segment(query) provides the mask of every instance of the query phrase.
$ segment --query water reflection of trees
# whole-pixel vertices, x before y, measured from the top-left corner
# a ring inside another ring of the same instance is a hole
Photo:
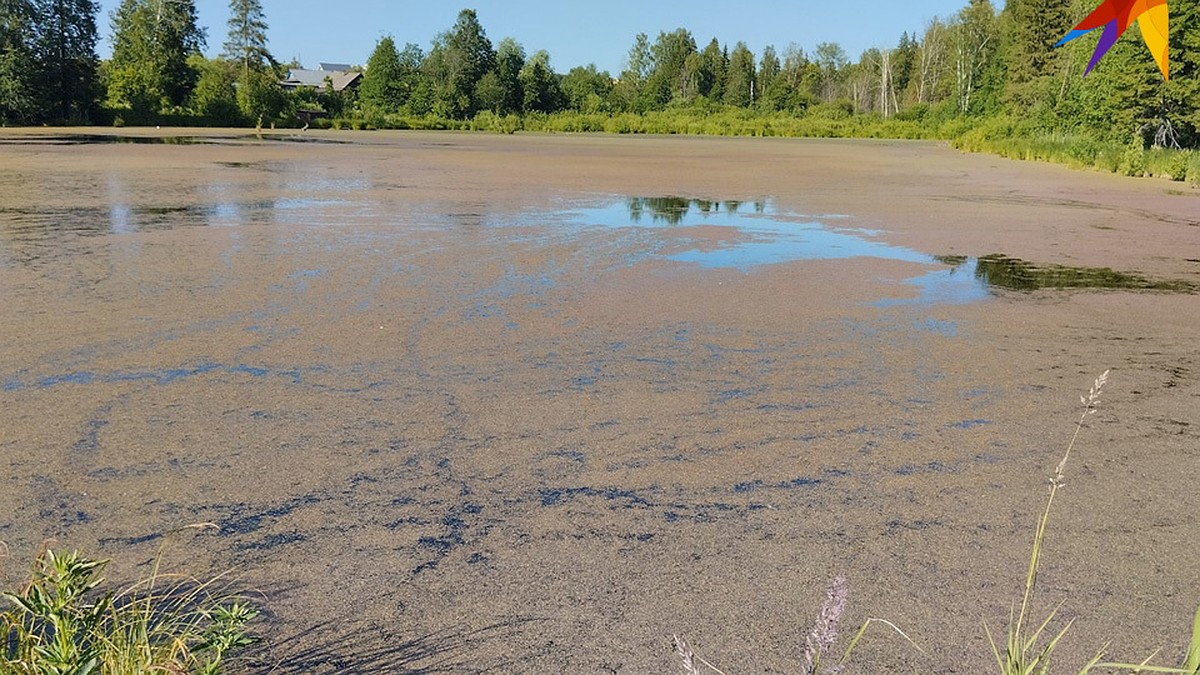
[[[1071,267],[1056,265],[1040,265],[998,254],[979,257],[975,271],[976,277],[992,286],[1015,290],[1032,290],[1052,288],[1106,288],[1182,290],[1178,285],[1184,282],[1152,281],[1139,275],[1116,271],[1110,268],[1090,267]]]
[[[704,215],[711,215],[720,213],[735,214],[742,208],[744,202],[737,200],[720,201],[669,196],[663,197],[633,197],[628,199],[627,204],[631,222],[640,223],[644,217],[648,216],[653,224],[664,223],[668,225],[680,225],[692,210]],[[760,214],[766,212],[768,204],[764,201],[753,202],[755,212]]]

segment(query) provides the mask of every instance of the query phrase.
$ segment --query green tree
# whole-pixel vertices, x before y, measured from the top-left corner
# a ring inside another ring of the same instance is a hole
[[[520,72],[520,80],[524,96],[523,105],[525,112],[551,113],[561,108],[562,94],[559,88],[558,81],[549,64],[550,55],[544,50],[539,50],[530,57]]]
[[[15,122],[22,123],[30,121],[36,116],[36,92],[33,79],[35,74],[33,50],[28,37],[28,28],[34,24],[35,13],[33,5],[27,0],[0,0],[0,124]]]
[[[261,0],[230,0],[227,38],[223,46],[223,56],[241,64],[242,73],[245,78],[251,69],[261,69],[276,62],[268,48],[267,32],[268,28]]]
[[[66,122],[86,122],[94,108],[98,90],[98,59],[95,49],[97,38],[96,18],[100,5],[94,0],[35,0],[33,6],[35,11],[34,38],[35,87],[44,119]]]
[[[497,99],[496,104],[492,109],[499,114],[516,113],[521,111],[524,105],[524,96],[520,78],[520,74],[526,63],[526,55],[523,47],[514,38],[506,37],[499,44],[496,55],[496,65],[494,70]]]
[[[123,0],[112,16],[113,38],[113,55],[108,67],[108,98],[110,106],[132,110],[135,118],[159,114],[183,105],[191,95],[199,77],[188,58],[199,53],[205,43],[205,33],[197,24],[194,0]]]
[[[993,58],[997,51],[998,43],[998,29],[996,13],[990,0],[970,0],[969,4],[960,10],[952,27],[954,52],[953,56],[957,109],[960,114],[977,112],[982,108],[977,95],[982,91],[987,91],[986,85],[993,83],[985,79],[985,75],[996,62]]]
[[[646,99],[645,94],[646,82],[653,66],[653,58],[648,36],[644,33],[638,33],[626,59],[626,67],[612,91],[613,108],[629,112],[644,112],[646,108]]]
[[[757,103],[761,102],[771,89],[772,85],[782,70],[782,65],[772,45],[767,45],[763,50],[759,64],[757,78]]]
[[[1200,148],[1200,0],[1172,0],[1170,7],[1170,82],[1164,85],[1165,95],[1171,102],[1172,110],[1167,112],[1172,115],[1180,143],[1193,148]]]
[[[719,101],[723,98],[728,71],[728,58],[716,38],[713,38],[698,55],[697,92],[710,100]]]
[[[752,104],[756,93],[756,77],[754,56],[744,42],[737,42],[730,56],[727,81],[723,97],[726,104],[743,107],[747,107]]]
[[[219,58],[209,60],[198,54],[191,57],[191,66],[199,75],[189,106],[192,113],[201,117],[209,124],[221,126],[238,126],[246,123],[238,106],[236,83],[240,77],[240,63]]]
[[[1005,101],[1014,107],[1027,110],[1040,103],[1053,106],[1051,98],[1059,90],[1054,80],[1062,66],[1061,62],[1067,52],[1055,48],[1055,44],[1072,26],[1071,0],[1009,0],[1003,12],[1004,22],[1003,58],[1005,62],[1007,77],[1005,89]]]
[[[476,92],[477,85],[484,75],[495,67],[495,52],[474,10],[464,9],[459,14],[455,25],[437,38],[423,65],[423,69],[432,82],[434,93],[433,112],[449,117],[460,118],[472,117],[479,108]]]
[[[849,61],[843,48],[837,43],[824,42],[817,45],[813,61],[816,66],[817,79],[811,83],[816,86],[815,95],[827,102],[832,101],[844,95],[843,86],[846,80]]]
[[[646,81],[645,95],[649,109],[660,109],[675,99],[683,99],[687,81],[686,63],[690,54],[696,53],[696,44],[691,34],[686,29],[680,28],[670,33],[661,32],[652,48],[653,66]]]
[[[242,115],[256,122],[261,118],[275,119],[282,109],[282,96],[277,94],[273,67],[276,63],[268,48],[267,32],[268,27],[260,0],[230,0],[227,38],[223,46],[223,56],[238,65],[238,77],[236,89],[238,105]]]
[[[893,52],[893,69],[894,89],[898,95],[907,90],[914,74],[918,48],[918,41],[906,31],[902,35],[897,47]]]
[[[279,85],[274,73],[268,70],[251,70],[248,75],[243,72],[239,77],[237,91],[238,106],[244,116],[258,125],[271,122],[280,118],[288,103],[288,99]]]
[[[566,103],[571,109],[585,113],[607,112],[607,102],[613,89],[612,77],[605,71],[598,71],[595,64],[590,64],[586,67],[574,67],[562,78],[560,86],[566,99]]]
[[[364,109],[383,114],[397,113],[408,100],[407,84],[403,65],[392,36],[385,36],[378,41],[369,59],[359,90],[359,101]]]

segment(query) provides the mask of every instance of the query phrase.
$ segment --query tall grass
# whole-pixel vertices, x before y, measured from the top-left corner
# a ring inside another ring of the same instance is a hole
[[[155,673],[215,675],[222,672],[236,650],[253,643],[246,626],[258,613],[242,596],[230,592],[220,576],[206,581],[161,572],[163,543],[147,577],[119,591],[101,591],[106,561],[87,558],[76,552],[62,553],[46,547],[35,558],[28,581],[19,592],[0,594],[9,606],[0,613],[0,675],[125,675],[135,673]],[[204,523],[183,529],[209,529],[217,526]]]
[[[986,623],[985,629],[1001,675],[1044,675],[1050,672],[1050,659],[1057,646],[1071,626],[1071,621],[1052,637],[1047,638],[1046,629],[1056,616],[1058,609],[1051,610],[1034,629],[1032,614],[1043,546],[1055,496],[1064,482],[1066,466],[1086,418],[1096,412],[1109,371],[1105,371],[1094,382],[1088,395],[1080,398],[1084,408],[1076,424],[1075,430],[1063,456],[1050,479],[1050,489],[1046,504],[1036,528],[1024,590],[1019,609],[1011,612],[1003,654]],[[1079,673],[1086,674],[1103,656],[1098,653]]]
[[[995,133],[995,127],[986,125],[971,130],[951,140],[953,147],[968,152],[981,152],[999,155],[1011,159],[1051,162],[1077,168],[1093,169],[1135,177],[1154,177],[1189,183],[1200,188],[1200,152],[1187,149],[1145,148],[1140,138],[1135,138],[1128,144],[1108,142],[1081,135],[1035,133]]]

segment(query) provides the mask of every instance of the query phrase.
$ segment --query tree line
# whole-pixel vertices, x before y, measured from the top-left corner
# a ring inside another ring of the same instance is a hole
[[[1132,29],[1089,76],[1081,77],[1098,35],[1057,48],[1053,44],[1094,7],[1096,0],[1007,0],[1000,9],[989,0],[971,0],[953,16],[931,20],[919,31],[902,34],[895,45],[867,50],[853,60],[836,42],[819,43],[812,48],[765,46],[757,56],[744,43],[700,42],[686,28],[635,37],[620,73],[612,74],[588,64],[557,73],[547,51],[528,52],[512,37],[493,44],[474,10],[460,11],[455,24],[433,39],[428,49],[385,36],[374,46],[357,93],[310,89],[284,93],[276,84],[293,64],[279,64],[268,50],[266,20],[259,0],[231,0],[227,37],[220,57],[205,59],[206,31],[197,25],[194,0],[124,0],[110,18],[113,57],[102,63],[95,56],[98,7],[94,0],[0,0],[0,119],[6,123],[167,121],[213,124],[294,123],[298,109],[375,126],[402,126],[414,119],[468,120],[542,116],[697,115],[725,114],[908,121],[928,129],[982,127],[1009,134],[1081,134],[1105,141],[1165,146],[1200,147],[1200,0],[1171,1],[1171,80],[1165,83]]]

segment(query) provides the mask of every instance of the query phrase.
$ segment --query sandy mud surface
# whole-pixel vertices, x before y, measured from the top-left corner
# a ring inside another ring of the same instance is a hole
[[[0,581],[12,588],[44,539],[113,559],[108,576],[126,582],[145,572],[168,531],[191,522],[214,521],[220,532],[170,542],[168,566],[202,576],[232,568],[270,612],[251,669],[267,672],[677,673],[670,635],[685,635],[701,655],[729,673],[798,672],[804,641],[832,577],[845,574],[852,594],[844,634],[871,616],[895,621],[925,652],[884,631],[869,633],[856,654],[857,672],[983,673],[991,659],[983,622],[1000,632],[1022,588],[1035,521],[1092,379],[1112,368],[1100,408],[1082,431],[1050,526],[1038,613],[1056,606],[1073,624],[1059,664],[1073,672],[1107,641],[1112,657],[1137,661],[1159,646],[1165,663],[1181,655],[1200,596],[1200,295],[1178,291],[1200,283],[1200,197],[1175,185],[960,154],[934,143],[339,132],[260,140],[234,133],[187,143],[69,143],[36,130],[0,134],[0,538],[10,550]],[[1168,285],[1168,290],[1012,290],[989,284],[976,259],[991,253],[1047,265],[1107,267]],[[165,140],[196,133],[159,130]]]

